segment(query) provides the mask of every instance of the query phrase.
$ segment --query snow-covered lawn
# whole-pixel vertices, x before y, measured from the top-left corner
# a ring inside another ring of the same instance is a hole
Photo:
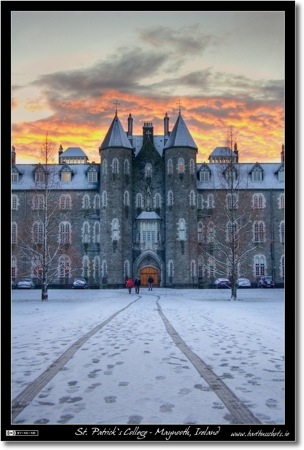
[[[231,302],[229,290],[199,290],[141,289],[140,298],[134,292],[130,295],[126,290],[49,290],[49,301],[40,302],[40,290],[12,290],[12,395],[14,399],[82,336],[99,326],[36,396],[15,418],[15,424],[81,424],[85,423],[110,424],[230,424],[234,421],[227,408],[181,350],[177,347],[168,333],[158,311],[158,306],[184,342],[228,387],[262,424],[284,424],[285,395],[284,390],[284,290],[238,290],[238,301]],[[107,319],[120,310],[122,311],[102,326]]]

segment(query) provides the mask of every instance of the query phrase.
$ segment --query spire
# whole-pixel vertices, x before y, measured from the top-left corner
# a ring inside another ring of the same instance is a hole
[[[165,146],[165,149],[173,147],[188,147],[193,148],[197,150],[198,148],[193,139],[182,116],[179,110],[179,115],[173,129],[167,142]]]
[[[112,147],[124,148],[133,149],[129,141],[125,132],[124,131],[120,121],[117,115],[117,111],[116,109],[115,116],[109,129],[102,143],[99,148],[100,151]]]

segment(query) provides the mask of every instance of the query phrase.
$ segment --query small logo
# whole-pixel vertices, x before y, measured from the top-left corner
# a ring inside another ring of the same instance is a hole
[[[40,435],[38,430],[6,430],[6,436],[26,436],[31,437]]]

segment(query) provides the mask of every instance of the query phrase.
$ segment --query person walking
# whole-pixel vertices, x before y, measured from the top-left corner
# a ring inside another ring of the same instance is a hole
[[[134,281],[135,291],[136,294],[139,294],[140,284],[141,286],[141,281],[139,277],[140,276],[137,276]]]
[[[129,277],[126,283],[126,286],[128,289],[130,295],[132,291],[132,288],[134,285],[133,281],[131,277]]]
[[[149,286],[148,290],[150,291],[151,290],[152,292],[152,288],[154,280],[152,276],[149,276],[148,281],[147,279],[148,283],[148,288]]]

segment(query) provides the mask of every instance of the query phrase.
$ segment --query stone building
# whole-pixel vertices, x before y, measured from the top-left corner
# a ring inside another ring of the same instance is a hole
[[[217,147],[210,155],[207,163],[196,163],[198,149],[180,112],[171,132],[169,128],[169,116],[165,114],[163,134],[156,136],[152,122],[144,122],[142,136],[133,135],[133,117],[129,114],[126,133],[116,112],[108,131],[99,148],[100,163],[90,163],[83,149],[72,147],[58,152],[58,164],[17,164],[16,149],[12,148],[12,280],[18,280],[26,275],[39,282],[41,259],[46,257],[46,223],[48,227],[47,243],[49,252],[54,252],[49,273],[54,285],[71,285],[74,278],[85,277],[92,287],[108,288],[124,286],[126,277],[140,275],[143,285],[147,284],[147,278],[152,275],[156,286],[169,287],[209,287],[216,277],[230,276],[229,247],[231,230],[238,235],[238,276],[248,277],[253,283],[261,275],[272,275],[278,286],[284,282],[284,145],[279,163],[241,163],[237,146],[233,150],[227,147]]]

